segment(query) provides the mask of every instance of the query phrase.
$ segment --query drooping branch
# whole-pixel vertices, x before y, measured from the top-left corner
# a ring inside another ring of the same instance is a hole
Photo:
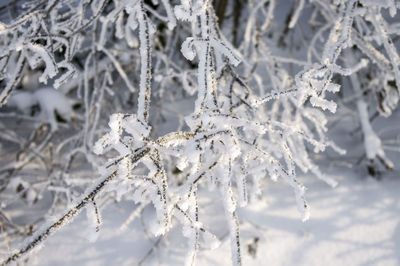
[[[104,189],[108,183],[113,180],[118,176],[118,170],[114,170],[113,172],[100,180],[89,189],[87,191],[83,197],[71,208],[67,211],[60,218],[48,225],[43,226],[43,228],[38,230],[33,236],[30,241],[21,248],[14,252],[7,258],[0,263],[1,266],[5,266],[14,261],[15,261],[28,254],[36,248],[45,240],[75,218],[86,206],[87,204],[91,204],[96,196],[100,194]],[[132,163],[136,163],[140,160],[150,152],[150,147],[143,147],[135,153],[131,155],[131,159]]]

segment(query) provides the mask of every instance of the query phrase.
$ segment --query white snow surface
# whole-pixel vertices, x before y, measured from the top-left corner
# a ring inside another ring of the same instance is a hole
[[[239,209],[243,265],[322,265],[326,266],[349,265],[400,265],[400,181],[398,175],[387,176],[379,181],[370,177],[360,178],[360,173],[354,173],[352,169],[337,168],[329,170],[331,177],[339,181],[338,187],[332,188],[320,181],[310,177],[301,177],[308,188],[307,196],[311,209],[311,219],[305,223],[301,222],[291,188],[280,183],[269,181],[265,184],[261,201],[248,204],[247,208]],[[88,221],[82,213],[76,220],[47,240],[43,249],[29,260],[34,265],[183,265],[187,242],[178,228],[168,234],[168,240],[162,240],[152,252],[142,261],[158,238],[147,238],[143,230],[143,224],[148,225],[154,210],[150,207],[145,208],[143,215],[135,220],[123,231],[118,230],[136,206],[128,202],[122,202],[117,205],[111,205],[102,211],[103,221],[97,243],[88,242],[84,228],[88,228]],[[197,258],[197,265],[231,265],[230,246],[226,223],[220,214],[223,210],[216,197],[219,193],[202,191],[209,197],[199,203],[206,208],[209,216],[199,216],[205,225],[222,240],[221,246],[213,251],[201,248]],[[255,255],[250,255],[249,250],[256,250]]]
[[[64,119],[68,121],[75,115],[72,106],[74,102],[70,99],[60,92],[50,87],[44,87],[46,88],[41,88],[32,93],[30,92],[17,92],[12,96],[7,104],[12,107],[16,107],[20,111],[26,114],[29,114],[33,105],[39,104],[41,111],[39,117],[45,121],[50,123],[53,131],[58,129],[57,121],[55,115],[55,111]]]

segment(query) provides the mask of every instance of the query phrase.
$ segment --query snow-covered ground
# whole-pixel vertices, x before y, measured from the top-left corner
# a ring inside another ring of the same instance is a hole
[[[297,211],[292,189],[285,185],[269,181],[265,185],[262,199],[240,210],[242,251],[244,265],[371,265],[400,265],[400,180],[397,174],[386,175],[380,181],[367,177],[362,178],[354,170],[337,167],[329,171],[337,174],[330,176],[339,181],[339,186],[333,189],[315,178],[303,177],[303,181],[308,188],[307,196],[311,209],[311,219],[303,224]],[[143,218],[138,218],[131,223],[125,231],[119,231],[120,227],[135,208],[132,203],[123,202],[110,205],[102,211],[103,221],[98,240],[93,243],[87,240],[91,230],[84,212],[73,222],[50,238],[36,255],[31,257],[30,262],[39,265],[139,265],[175,265],[182,265],[187,241],[180,233],[178,229],[172,231],[167,239],[157,242],[157,238],[148,239],[143,231],[143,224],[146,224],[146,212],[151,213],[151,208],[145,208]],[[218,235],[222,240],[221,246],[215,250],[202,250],[197,259],[197,265],[231,265],[230,245],[227,234]],[[223,210],[217,203],[214,192],[203,192],[209,194],[207,201],[202,203],[211,215],[206,218],[207,227],[213,232],[227,232],[222,215],[218,215]]]

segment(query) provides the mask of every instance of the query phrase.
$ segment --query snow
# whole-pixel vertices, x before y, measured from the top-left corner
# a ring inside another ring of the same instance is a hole
[[[46,50],[42,46],[33,44],[29,44],[28,47],[34,54],[34,56],[28,56],[28,61],[33,70],[34,69],[39,65],[39,62],[38,57],[39,57],[44,61],[45,65],[45,70],[41,76],[39,77],[39,81],[45,84],[47,83],[48,78],[50,78],[54,77],[57,73],[56,65],[55,64],[54,60]]]
[[[262,200],[258,203],[250,203],[245,209],[239,209],[238,215],[240,222],[242,249],[242,257],[244,265],[305,265],[309,266],[366,265],[399,265],[400,259],[400,181],[396,175],[389,175],[380,181],[368,177],[360,178],[360,174],[350,169],[337,167],[329,172],[341,183],[334,189],[315,179],[303,177],[308,188],[307,197],[312,207],[310,220],[304,223],[298,218],[298,212],[295,206],[291,190],[279,183],[269,182],[263,192]],[[123,233],[119,233],[119,227],[135,208],[131,203],[122,202],[117,205],[112,205],[102,211],[104,223],[101,227],[98,241],[92,244],[82,235],[81,228],[87,226],[83,215],[48,240],[42,250],[32,259],[33,265],[136,265],[152,247],[153,238],[148,239],[143,231],[142,222],[148,223],[149,216],[145,212],[143,216],[133,221]],[[197,265],[231,265],[230,242],[223,232],[227,232],[226,226],[221,215],[210,215],[204,224],[211,225],[212,232],[218,232],[222,241],[221,246],[213,250],[201,249],[197,256]],[[169,243],[160,242],[160,248],[151,253],[142,265],[182,265],[186,248],[185,241],[176,230],[169,234]],[[211,214],[217,214],[223,210],[213,194],[208,192],[209,198],[200,204],[205,204]],[[248,251],[251,244],[254,248],[254,238],[259,239],[255,245],[256,251],[254,258]]]
[[[75,116],[74,112],[72,108],[74,101],[70,99],[60,92],[50,87],[46,87],[44,88],[40,88],[34,91],[33,93],[29,92],[17,92],[12,95],[7,105],[11,107],[16,107],[20,111],[26,114],[30,114],[33,106],[37,104],[40,106],[40,110],[39,118],[51,124],[51,129],[54,131],[58,129],[58,125],[56,117],[55,112],[67,121],[71,121],[71,119]]]
[[[16,92],[10,99],[7,103],[7,105],[11,107],[15,107],[20,111],[28,115],[31,111],[31,107],[37,103],[37,101],[34,97],[33,98],[31,93],[27,92]]]
[[[377,155],[382,156],[384,155],[384,151],[383,151],[380,139],[378,137],[373,130],[369,122],[368,112],[367,109],[367,104],[362,100],[358,100],[357,103],[358,111],[359,109],[361,123],[364,134],[364,144],[366,151],[366,155],[368,159],[373,160]]]
[[[298,4],[297,8],[292,17],[288,26],[289,28],[293,28],[296,24],[303,8],[304,6],[305,0],[299,0],[298,3]]]
[[[73,102],[60,92],[51,88],[43,88],[39,89],[33,93],[34,98],[37,100],[41,108],[41,113],[40,115],[49,121],[51,125],[52,131],[57,130],[58,127],[57,122],[55,115],[55,111],[64,119],[70,121],[74,114],[72,107]]]
[[[170,4],[169,1],[165,0],[161,0],[166,10],[168,18],[168,28],[171,30],[173,30],[176,25],[176,19],[174,15],[174,13]]]

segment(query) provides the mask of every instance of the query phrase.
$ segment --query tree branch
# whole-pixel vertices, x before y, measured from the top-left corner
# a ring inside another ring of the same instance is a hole
[[[87,194],[81,198],[75,206],[71,208],[60,218],[56,221],[48,225],[43,226],[43,228],[38,230],[36,234],[34,234],[30,241],[27,242],[23,247],[16,251],[6,259],[2,261],[0,265],[3,266],[7,265],[10,263],[19,259],[33,250],[41,243],[54,233],[60,229],[69,222],[73,219],[85,208],[87,204],[92,202],[95,197],[103,190],[108,183],[117,177],[119,171],[115,170],[113,172],[94,185],[89,189]],[[143,147],[131,156],[132,163],[136,163],[146,155],[150,151],[150,147]]]

